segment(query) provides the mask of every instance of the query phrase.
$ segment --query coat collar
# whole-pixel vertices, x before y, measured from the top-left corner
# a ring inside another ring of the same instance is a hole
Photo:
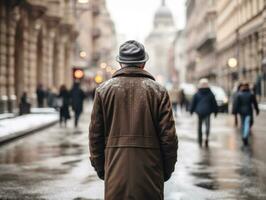
[[[112,77],[113,78],[121,76],[126,77],[145,77],[149,78],[153,80],[155,80],[155,78],[148,72],[138,67],[126,67],[122,68],[114,73]]]

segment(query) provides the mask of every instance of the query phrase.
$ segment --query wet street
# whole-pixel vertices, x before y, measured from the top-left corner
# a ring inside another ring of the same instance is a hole
[[[212,123],[211,138],[209,148],[200,148],[197,144],[196,139],[196,116],[192,117],[186,113],[180,114],[176,121],[176,127],[179,138],[179,144],[178,161],[175,172],[170,180],[165,184],[165,200],[195,200],[212,199],[231,200],[235,199],[242,200],[262,200],[266,199],[266,140],[265,121],[266,113],[262,112],[260,117],[258,117],[252,131],[252,135],[249,147],[242,147],[242,143],[238,129],[234,128],[232,117],[224,114],[212,119]],[[42,199],[75,200],[103,199],[104,186],[102,181],[98,179],[89,162],[88,143],[87,135],[90,116],[90,108],[87,108],[81,119],[80,128],[74,129],[72,120],[70,120],[67,128],[60,128],[59,124],[49,128],[4,145],[0,147],[0,199]]]

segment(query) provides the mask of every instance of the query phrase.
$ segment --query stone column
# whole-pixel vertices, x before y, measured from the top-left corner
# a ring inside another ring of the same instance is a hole
[[[29,95],[30,83],[30,61],[29,63],[30,57],[30,28],[28,24],[28,23],[26,23],[24,28],[23,37],[23,47],[24,51],[23,63],[23,70],[22,83],[24,84],[20,84],[19,90],[18,93],[18,97],[19,99],[24,91],[28,93]],[[28,20],[26,21],[28,22]]]
[[[53,55],[53,68],[52,66],[53,70],[53,86],[58,89],[59,89],[60,85],[58,78],[59,74],[58,62],[59,58],[59,45],[57,33],[54,40]]]
[[[68,55],[67,44],[69,41],[68,34],[70,34],[66,32],[65,25],[61,24],[59,27],[58,33],[56,37],[56,58],[54,67],[57,69],[55,69],[56,73],[56,81],[55,86],[58,88],[63,84],[69,85],[69,79],[66,83],[66,75],[68,70],[70,70],[68,64],[69,66],[69,62],[67,57]]]
[[[33,21],[31,21],[29,30],[28,51],[29,54],[28,59],[28,80],[28,95],[31,99],[31,103],[34,105],[35,105],[36,99],[36,95],[37,79],[37,39],[41,26],[39,21],[33,19]]]
[[[69,89],[72,85],[72,56],[74,51],[73,50],[73,43],[74,45],[73,37],[72,32],[73,34],[72,27],[69,25],[65,25],[64,28],[66,34],[63,36],[64,48],[65,52],[64,53],[64,64],[63,75],[64,77],[63,81]]]
[[[73,43],[71,43],[71,40],[67,45],[66,52],[67,50],[66,55],[66,67],[65,78],[65,82],[69,88],[70,87],[71,87],[73,83],[72,73],[73,55],[74,50],[73,49]]]
[[[29,51],[30,47],[30,35],[29,15],[28,17],[29,12],[24,8],[26,7],[21,7],[19,12],[20,16],[19,20],[14,27],[12,26],[8,27],[11,29],[7,32],[10,34],[10,40],[9,44],[10,52],[10,65],[9,67],[10,73],[9,77],[12,77],[9,81],[9,96],[16,96],[17,101],[16,102],[18,106],[18,104],[23,93],[23,92],[27,92],[28,95],[30,91],[30,61],[29,63],[30,57]],[[14,104],[15,100],[13,99],[10,107],[14,109]]]
[[[16,29],[17,23],[20,18],[20,8],[16,8],[13,10],[9,9],[8,11],[7,20],[7,28],[6,37],[7,45],[6,43],[7,53],[6,57],[7,59],[7,73],[6,78],[7,76],[6,84],[7,82],[8,105],[8,108],[9,112],[14,112],[14,110],[17,106],[17,98],[15,91],[15,81],[17,81],[15,78],[15,43]],[[24,50],[20,49],[18,49],[22,51]]]
[[[39,77],[37,76],[38,60],[38,54],[39,50],[37,44],[39,38],[38,37],[41,32],[43,28],[42,17],[45,12],[46,8],[43,6],[46,5],[40,2],[36,2],[36,4],[31,4],[28,8],[29,15],[28,20],[29,18],[28,39],[28,67],[27,65],[28,71],[28,76],[27,74],[28,80],[27,79],[28,87],[27,85],[28,91],[28,95],[31,99],[31,103],[34,104],[36,103],[36,88],[38,83],[37,82]]]
[[[7,81],[6,74],[7,70],[6,65],[7,67],[6,52],[6,28],[7,30],[6,23],[6,8],[3,1],[0,1],[0,113],[7,112],[7,96],[6,79]]]
[[[51,88],[52,86],[53,88],[53,60],[54,54],[53,56],[54,50],[54,39],[55,35],[53,34],[55,34],[53,30],[48,30],[47,37],[47,42],[48,44],[47,49],[48,53],[47,66],[48,80],[47,78],[48,83],[47,81],[47,87]]]
[[[45,83],[48,88],[49,88],[53,87],[54,73],[53,66],[54,60],[56,55],[54,55],[55,35],[55,27],[54,27],[50,25],[47,28],[45,40],[46,44],[44,46],[45,51],[46,51],[44,63],[45,67],[46,81]]]
[[[46,25],[45,28],[43,30],[43,44],[42,42],[43,48],[43,54],[42,52],[43,56],[42,63],[43,63],[42,70],[42,83],[46,89],[47,86],[48,88],[49,78],[49,65],[48,67],[49,53],[51,53],[47,51],[49,51],[49,37]]]

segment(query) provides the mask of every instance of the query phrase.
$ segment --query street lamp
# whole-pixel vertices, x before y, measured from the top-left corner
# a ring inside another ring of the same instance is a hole
[[[81,58],[85,58],[87,55],[88,54],[84,51],[80,51],[80,56]]]
[[[237,59],[233,57],[231,58],[229,58],[227,63],[230,68],[234,68],[237,67],[238,63]]]
[[[104,69],[107,67],[107,64],[103,62],[103,64],[102,62],[100,66],[103,70]]]

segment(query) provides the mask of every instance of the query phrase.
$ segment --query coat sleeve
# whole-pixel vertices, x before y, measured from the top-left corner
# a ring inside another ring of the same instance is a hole
[[[164,181],[166,181],[170,178],[172,173],[174,170],[177,159],[178,139],[176,133],[175,127],[175,123],[173,118],[172,109],[168,93],[166,92],[165,92],[161,101],[159,109],[159,136],[160,144],[162,155],[164,170]]]
[[[212,94],[212,99],[213,111],[215,114],[216,115],[217,115],[219,108],[218,110],[218,105],[214,94]]]
[[[192,115],[195,111],[197,104],[198,100],[197,99],[197,94],[195,94],[192,99],[191,105],[190,108],[190,112]]]
[[[105,159],[104,154],[105,145],[104,128],[104,120],[103,116],[102,103],[99,95],[96,91],[93,108],[91,116],[91,120],[89,130],[89,142],[90,158],[92,166],[94,167],[99,177],[99,178],[104,179],[104,163]]]

